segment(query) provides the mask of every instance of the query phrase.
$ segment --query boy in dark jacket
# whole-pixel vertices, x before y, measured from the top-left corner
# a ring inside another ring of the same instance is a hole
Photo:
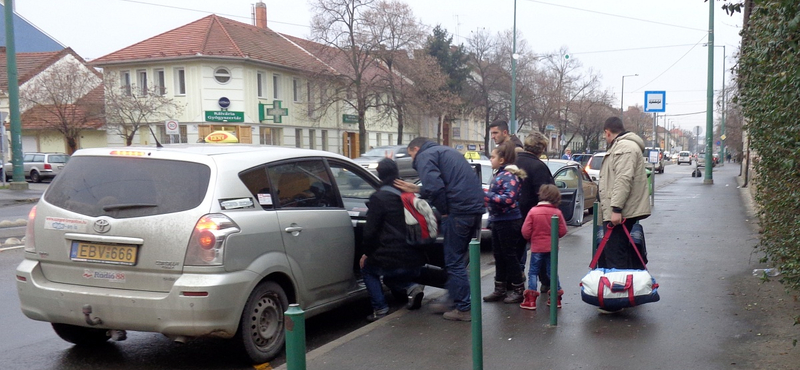
[[[393,187],[393,181],[399,178],[398,167],[393,160],[386,158],[379,162],[377,172],[383,186],[370,196],[366,224],[364,230],[364,243],[366,250],[360,261],[362,276],[373,306],[373,314],[366,318],[371,322],[387,316],[389,309],[383,294],[380,277],[383,281],[391,290],[407,291],[409,297],[408,309],[419,309],[423,296],[423,286],[413,283],[412,280],[420,275],[421,268],[425,263],[423,251],[407,243],[404,208],[399,189]]]

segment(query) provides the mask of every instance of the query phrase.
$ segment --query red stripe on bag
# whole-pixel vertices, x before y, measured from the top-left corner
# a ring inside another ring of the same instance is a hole
[[[634,293],[633,284],[633,274],[628,274],[626,280],[626,290],[628,290],[628,295],[631,306],[631,307],[636,306]]]

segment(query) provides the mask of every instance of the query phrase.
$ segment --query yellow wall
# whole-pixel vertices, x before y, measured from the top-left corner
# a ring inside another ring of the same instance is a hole
[[[102,130],[93,130],[89,131],[82,131],[80,136],[79,149],[84,148],[89,148],[104,147],[108,146],[106,131]]]

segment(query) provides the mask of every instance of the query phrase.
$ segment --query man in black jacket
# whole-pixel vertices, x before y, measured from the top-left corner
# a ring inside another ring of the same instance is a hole
[[[380,277],[382,276],[385,284],[394,291],[406,291],[409,296],[408,309],[416,309],[420,307],[423,296],[423,286],[413,283],[412,280],[420,275],[421,268],[424,264],[425,258],[422,250],[407,243],[404,207],[399,190],[392,185],[399,176],[398,167],[392,159],[384,158],[378,163],[377,172],[383,186],[370,196],[364,235],[365,252],[360,261],[362,276],[371,300],[374,313],[366,318],[370,322],[380,319],[388,314],[389,309],[383,294]]]
[[[466,269],[470,239],[475,237],[480,226],[481,216],[485,211],[484,194],[480,180],[462,154],[450,147],[435,144],[424,137],[417,137],[408,144],[408,151],[413,159],[413,166],[420,176],[421,187],[402,181],[394,181],[398,188],[404,191],[420,193],[422,198],[430,200],[442,216],[442,232],[444,239],[444,255],[448,279],[446,284],[449,296],[453,301],[454,307],[448,304],[448,309],[443,316],[446,320],[461,321],[471,321],[470,285]]]

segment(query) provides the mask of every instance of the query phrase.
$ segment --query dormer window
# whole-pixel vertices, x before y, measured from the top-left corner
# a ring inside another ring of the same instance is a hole
[[[223,67],[218,67],[214,72],[214,79],[221,84],[225,84],[229,82],[231,78],[231,73],[227,68]]]

